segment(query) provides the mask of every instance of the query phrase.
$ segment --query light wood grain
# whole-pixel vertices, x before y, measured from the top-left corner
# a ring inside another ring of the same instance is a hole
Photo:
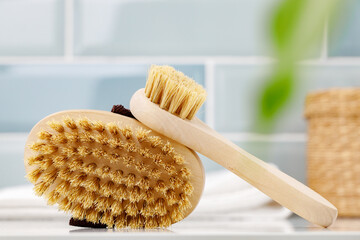
[[[310,222],[317,224],[324,227],[330,226],[335,220],[337,216],[337,209],[329,202],[317,193],[296,180],[245,151],[210,128],[207,125],[197,118],[190,120],[184,120],[162,109],[156,104],[152,103],[144,94],[144,89],[139,89],[133,96],[130,103],[130,108],[134,116],[144,124],[153,129],[176,141],[181,143],[213,160],[231,171],[254,186],[277,202]]]
[[[27,159],[35,153],[28,147],[33,143],[39,139],[37,135],[41,130],[45,130],[51,133],[55,133],[55,131],[49,127],[47,123],[50,121],[56,121],[61,122],[66,116],[76,121],[76,120],[86,118],[92,121],[101,121],[104,123],[114,123],[121,128],[127,127],[131,127],[131,129],[135,130],[140,127],[146,130],[151,130],[149,136],[159,136],[165,142],[169,141],[176,152],[184,157],[185,161],[184,166],[186,166],[191,172],[190,180],[194,188],[194,192],[190,197],[191,207],[184,211],[184,217],[188,216],[195,208],[199,201],[203,191],[205,179],[205,175],[203,166],[198,156],[194,151],[179,143],[149,128],[137,120],[124,116],[110,112],[93,110],[69,110],[55,113],[46,117],[40,121],[34,126],[29,135],[26,144],[24,154],[24,161],[26,172],[28,172],[35,166],[28,166]],[[138,172],[134,168],[128,167],[124,171],[136,173]],[[47,190],[50,191],[56,187],[57,181]],[[105,163],[110,164],[107,159],[102,159]],[[164,178],[163,181],[167,184],[169,180]],[[155,163],[152,163],[153,166],[148,167],[156,167]],[[118,154],[123,154],[120,150]],[[37,181],[40,182],[41,178]]]

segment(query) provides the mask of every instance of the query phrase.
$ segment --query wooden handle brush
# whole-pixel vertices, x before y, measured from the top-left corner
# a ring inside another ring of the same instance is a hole
[[[220,135],[194,116],[207,97],[204,89],[190,78],[168,66],[152,66],[150,70],[145,89],[141,89],[136,92],[131,99],[130,107],[131,111],[136,118],[147,126],[176,141],[206,156],[228,169],[254,186],[277,202],[310,222],[326,227],[332,224],[335,220],[337,216],[337,210],[333,205],[320,195],[296,180],[245,151]]]
[[[151,130],[135,119],[109,112],[89,110],[71,110],[53,114],[44,118],[34,126],[29,135],[26,146],[24,160],[28,179],[35,185],[34,189],[36,194],[44,196],[50,204],[58,204],[61,210],[71,213],[74,218],[96,224],[100,223],[106,225],[110,228],[145,228],[166,227],[181,220],[191,213],[199,201],[204,185],[204,171],[200,160],[195,152],[180,144],[166,137]]]

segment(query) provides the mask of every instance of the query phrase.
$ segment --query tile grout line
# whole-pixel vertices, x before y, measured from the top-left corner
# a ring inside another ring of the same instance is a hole
[[[328,29],[328,19],[325,20],[325,21],[323,33],[322,43],[322,47],[321,51],[320,58],[319,60],[323,62],[327,60],[328,58],[328,33],[327,35]]]
[[[263,134],[248,132],[220,132],[221,135],[230,140],[236,142],[295,142],[293,143],[300,142],[306,142],[307,138],[307,134],[305,133],[279,133],[267,134]]]
[[[284,133],[262,134],[250,132],[218,132],[223,136],[228,139],[232,141],[239,142],[292,142],[305,142],[307,138],[307,133]],[[0,141],[13,142],[20,142],[27,139],[28,132],[0,132]]]
[[[64,61],[72,61],[74,57],[73,49],[74,37],[74,1],[72,0],[65,0],[64,19]]]
[[[202,64],[206,65],[207,62],[212,62],[216,65],[262,65],[274,62],[274,59],[267,57],[261,57],[251,56],[241,57],[201,56],[175,57],[169,57],[161,56],[157,57],[139,56],[135,57],[129,56],[120,57],[96,56],[92,57],[90,56],[84,57],[74,56],[73,51],[73,43],[71,39],[71,43],[66,46],[67,55],[59,57],[55,56],[51,57],[21,56],[0,56],[0,64],[150,64],[155,63],[180,64],[185,65]],[[323,60],[317,59],[305,60],[298,63],[301,65],[312,65],[317,66],[322,65],[326,66],[339,65],[360,65],[360,57],[327,57]],[[67,41],[69,41],[70,37],[67,37]]]
[[[215,71],[215,63],[211,60],[209,60],[205,62],[205,86],[208,96],[207,95],[207,100],[205,104],[205,122],[212,128],[214,128],[215,124],[215,91],[214,87],[215,81],[214,77]]]
[[[79,64],[85,63],[94,64],[101,63],[105,64],[118,63],[132,63],[137,64],[162,63],[166,62],[170,64],[182,64],[186,65],[199,64],[204,64],[209,61],[212,61],[221,64],[239,64],[254,65],[268,63],[270,63],[274,60],[268,57],[260,56],[232,57],[226,56],[157,56],[123,56],[119,57],[105,56],[74,56],[72,53],[73,57],[72,59],[67,59],[63,57],[53,56],[48,57],[26,56],[0,56],[0,63],[23,63],[40,62],[52,64],[62,63]]]

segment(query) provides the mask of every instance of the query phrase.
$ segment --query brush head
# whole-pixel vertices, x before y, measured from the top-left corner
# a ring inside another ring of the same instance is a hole
[[[184,119],[192,119],[205,101],[207,94],[203,87],[190,78],[186,76],[181,72],[177,71],[172,67],[168,66],[160,66],[154,65],[150,68],[145,89],[146,96],[154,103],[158,104],[163,109]]]
[[[44,197],[48,200],[48,204],[57,204],[61,210],[71,213],[75,219],[84,220],[97,224],[105,224],[110,228],[147,228],[166,227],[181,220],[189,214],[198,203],[204,184],[204,174],[202,165],[196,153],[182,145],[157,133],[152,131],[136,120],[110,112],[81,110],[61,112],[51,115],[40,121],[32,130],[29,136],[25,153],[25,165],[29,181],[33,183],[35,193]]]

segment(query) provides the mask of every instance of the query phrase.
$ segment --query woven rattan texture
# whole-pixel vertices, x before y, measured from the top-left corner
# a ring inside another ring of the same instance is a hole
[[[307,164],[308,183],[310,187],[322,195],[335,205],[339,211],[339,216],[360,216],[360,89],[332,89],[332,90],[309,94],[306,100],[306,105],[305,114],[308,119],[308,141]]]
[[[316,92],[308,94],[306,101],[305,115],[307,118],[316,117],[360,117],[360,88],[348,88],[346,89],[332,89],[325,91]]]

